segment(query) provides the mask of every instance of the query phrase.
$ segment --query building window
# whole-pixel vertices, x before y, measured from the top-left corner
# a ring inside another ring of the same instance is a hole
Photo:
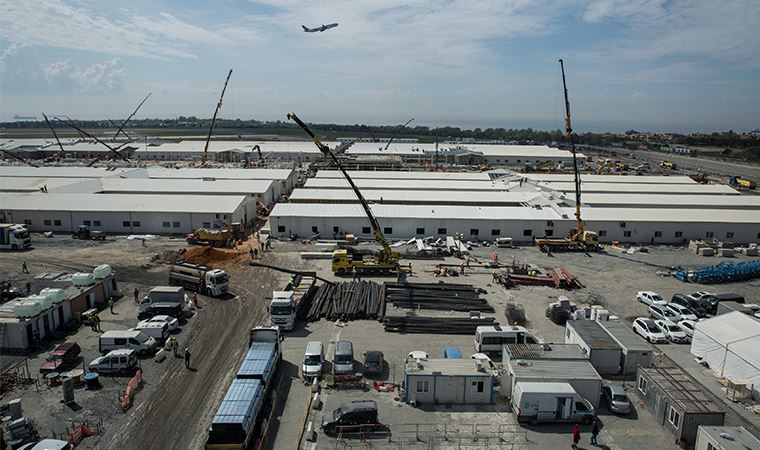
[[[712,231],[708,231],[707,233],[706,231],[706,238],[712,238],[714,237],[714,233]]]
[[[220,218],[220,214],[216,213],[218,214],[215,214],[215,218],[218,219]]]
[[[133,221],[132,223],[133,227],[140,227],[141,225],[140,221]]]
[[[425,229],[423,228],[416,228],[416,234],[420,235],[424,235],[425,233]]]
[[[654,233],[654,237],[657,238],[658,238],[662,237],[662,231],[655,231]]]
[[[180,222],[172,222],[172,227],[175,228],[180,228],[181,225]]]
[[[607,231],[605,230],[599,230],[598,232],[598,236],[601,237],[605,237],[607,235]]]
[[[554,229],[545,229],[544,232],[544,236],[550,237],[553,236]]]
[[[165,228],[170,228],[171,224],[170,222],[166,221],[162,223],[162,226]]]
[[[371,228],[369,227],[363,227],[362,229],[362,233],[364,234],[368,234],[371,233]]]
[[[128,221],[123,221],[123,224],[122,222],[123,227],[128,228],[130,227],[130,222]]]
[[[523,232],[523,236],[532,236],[532,229],[524,229]]]
[[[24,224],[27,225],[31,225],[32,223],[33,222],[29,219],[24,219]]]
[[[485,385],[484,381],[473,381],[471,384],[471,392],[474,393],[483,393]]]
[[[624,237],[631,237],[631,231],[624,231]]]
[[[46,220],[43,220],[44,225],[46,226],[50,226],[52,225],[52,221],[48,219],[44,219]]]
[[[671,405],[669,417],[669,421],[674,427],[678,428],[680,423],[680,415]]]
[[[491,231],[491,235],[494,236],[499,236],[501,234],[500,229],[492,229]]]
[[[339,233],[340,229],[339,226],[334,226],[333,229],[333,233],[335,234]]]
[[[209,228],[211,227],[211,223],[209,222],[203,222],[202,226],[205,228]]]
[[[418,380],[416,383],[416,392],[421,392],[425,393],[429,392],[429,381],[427,380]]]
[[[384,227],[383,232],[384,234],[388,234],[389,235],[393,233],[392,227]]]
[[[57,226],[61,226],[62,223],[60,219],[55,219],[53,222],[54,225]]]
[[[84,220],[83,223],[83,225],[87,226],[91,226],[91,221],[88,220]]]
[[[478,236],[479,234],[479,229],[470,229],[470,235],[473,236]]]
[[[620,222],[620,225],[619,223],[620,228],[624,228],[626,227],[626,223],[624,222]]]
[[[726,234],[726,238],[734,238],[734,232],[727,232]]]
[[[318,232],[318,227],[316,226],[312,226],[311,229],[313,233],[318,233],[319,231]]]
[[[553,221],[547,221],[547,227],[553,227],[554,225]]]
[[[101,225],[101,221],[99,220],[94,220],[93,222],[93,226],[100,227]]]
[[[445,228],[438,228],[437,233],[437,234],[442,235],[448,234],[447,233],[447,229]],[[760,232],[758,235],[758,238],[760,238]]]
[[[647,380],[642,376],[639,377],[638,387],[639,391],[643,394],[646,394],[647,382]]]
[[[279,225],[278,228],[278,232],[280,233],[284,233],[285,231],[285,226],[283,225]]]
[[[675,237],[677,238],[681,238],[683,236],[683,232],[679,231],[676,231],[675,233]]]

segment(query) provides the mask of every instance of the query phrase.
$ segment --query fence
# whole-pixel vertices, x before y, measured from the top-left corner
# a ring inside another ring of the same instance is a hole
[[[132,405],[134,396],[142,387],[143,383],[142,372],[141,370],[137,370],[137,371],[127,384],[124,394],[119,403],[122,411],[126,412]]]
[[[353,427],[345,427],[341,430],[336,442],[336,449],[347,450],[356,448],[399,449],[407,448],[412,449],[436,449],[440,448],[461,449],[509,449],[516,445],[523,445],[532,443],[528,440],[526,430],[514,424],[405,424],[378,430],[376,426],[361,425]]]

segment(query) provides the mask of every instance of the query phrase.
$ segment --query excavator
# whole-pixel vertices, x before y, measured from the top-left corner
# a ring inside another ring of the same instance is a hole
[[[563,59],[559,59],[561,68],[564,93],[566,116],[566,133],[570,141],[573,159],[575,198],[576,202],[575,215],[577,222],[577,226],[567,238],[550,238],[546,237],[538,238],[534,238],[534,243],[543,250],[550,251],[564,250],[569,251],[583,251],[596,250],[599,245],[597,232],[585,230],[581,214],[581,184],[574,141],[574,134],[571,126],[570,109],[564,71]]]
[[[371,225],[375,238],[382,248],[380,252],[367,258],[355,258],[345,249],[334,250],[332,257],[332,270],[337,275],[343,275],[351,273],[365,274],[411,273],[411,264],[405,266],[400,263],[400,253],[392,250],[383,235],[378,221],[362,194],[339,160],[327,145],[322,142],[295,113],[288,113],[287,117],[295,122],[308,134],[324,156],[330,159],[343,175],[356,195]]]

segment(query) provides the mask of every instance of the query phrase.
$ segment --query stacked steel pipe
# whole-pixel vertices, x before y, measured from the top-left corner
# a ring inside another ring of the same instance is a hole
[[[409,283],[387,282],[384,284],[385,290],[385,301],[399,308],[453,311],[465,311],[494,312],[494,308],[480,295],[483,291],[467,284],[429,283]]]
[[[384,308],[383,288],[380,284],[370,281],[339,282],[334,285],[322,284],[317,291],[312,300],[306,317],[307,321],[316,321],[322,318],[330,320],[343,320],[376,319],[381,318],[381,312]]]
[[[477,327],[485,325],[499,325],[494,322],[494,317],[482,318],[459,318],[437,317],[399,316],[386,316],[383,320],[385,332],[412,333],[447,334],[474,335]]]

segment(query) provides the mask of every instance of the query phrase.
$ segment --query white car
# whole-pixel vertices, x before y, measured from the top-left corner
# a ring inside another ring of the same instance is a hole
[[[637,294],[637,300],[645,304],[650,305],[656,304],[659,305],[664,305],[668,303],[658,294],[654,292],[650,291],[639,291]]]
[[[151,318],[143,320],[138,323],[138,326],[144,324],[150,324],[157,323],[161,324],[166,323],[170,332],[175,330],[179,328],[179,321],[178,319],[168,315],[156,315]]]
[[[703,291],[699,291],[688,295],[686,296],[688,297],[698,301],[709,297],[715,296],[715,294],[713,293]]]
[[[695,322],[693,321],[688,320],[684,320],[676,324],[684,331],[684,332],[690,339],[691,337],[692,339],[695,326]]]
[[[668,340],[674,343],[685,343],[689,341],[689,338],[683,330],[677,324],[667,320],[654,320],[657,325],[663,332]]]
[[[678,322],[678,315],[672,310],[666,307],[665,305],[654,304],[649,306],[649,315],[656,319],[660,319],[669,320],[674,322]]]
[[[664,307],[674,312],[679,318],[673,322],[679,322],[683,320],[687,320],[696,321],[698,320],[697,316],[689,309],[681,305],[673,303],[668,304]]]
[[[665,335],[653,320],[645,317],[637,317],[633,323],[633,331],[643,337],[651,343],[667,343],[667,339]]]

